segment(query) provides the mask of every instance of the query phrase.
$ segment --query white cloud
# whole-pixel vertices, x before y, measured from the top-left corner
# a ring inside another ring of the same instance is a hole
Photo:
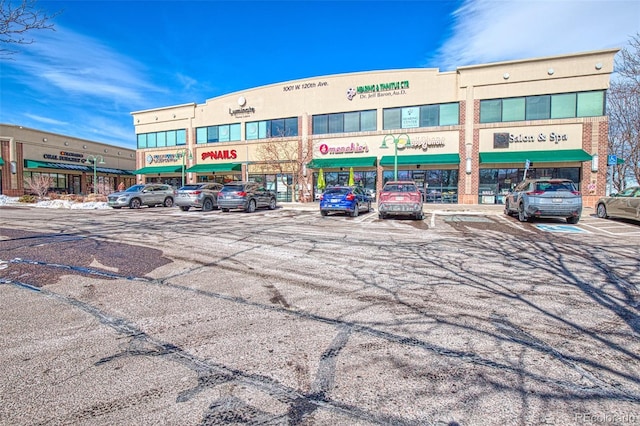
[[[58,120],[47,117],[43,117],[38,115],[27,113],[23,115],[35,121],[47,124],[62,125],[66,125],[69,123],[62,121]]]
[[[144,78],[145,70],[143,65],[121,54],[97,40],[74,32],[58,25],[56,31],[39,33],[36,42],[30,45],[20,53],[20,60],[10,64],[28,77],[21,79],[35,90],[50,95],[52,88],[57,88],[67,96],[78,96],[106,100],[115,103],[124,103],[132,105],[143,105],[146,92],[162,93],[162,89],[151,84]]]
[[[443,71],[452,70],[459,66],[499,61],[549,56],[618,47],[622,48],[636,32],[640,31],[640,2],[633,0],[624,1],[586,0],[575,1],[555,0],[498,1],[493,0],[465,0],[464,4],[453,14],[455,22],[452,36],[439,50],[433,58],[429,58],[427,66],[437,67]]]

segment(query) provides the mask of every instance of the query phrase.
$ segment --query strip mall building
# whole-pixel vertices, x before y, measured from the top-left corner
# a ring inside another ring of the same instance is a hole
[[[451,72],[441,72],[437,69],[406,69],[322,76],[259,87],[210,99],[202,104],[193,103],[132,112],[137,140],[137,182],[160,181],[178,186],[183,182],[246,180],[259,181],[277,192],[280,201],[313,200],[320,172],[327,185],[346,183],[352,169],[356,184],[377,192],[388,179],[412,179],[424,190],[427,202],[448,202],[465,204],[501,203],[506,192],[526,176],[570,178],[580,186],[586,206],[593,206],[606,188],[608,122],[605,109],[606,94],[618,48],[557,56],[460,67]]]
[[[52,184],[51,190],[59,193],[82,194],[93,192],[95,177],[96,188],[101,194],[113,191],[122,181],[127,187],[135,183],[136,177],[133,173],[135,169],[135,150],[55,133],[47,132],[15,125],[0,124],[0,193],[9,196],[21,196],[29,191],[25,187],[25,181],[40,176],[50,177]]]

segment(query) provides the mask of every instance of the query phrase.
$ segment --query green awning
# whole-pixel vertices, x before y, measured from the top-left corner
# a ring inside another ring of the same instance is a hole
[[[68,163],[64,163],[46,162],[34,160],[24,160],[24,167],[28,169],[41,168],[67,170],[86,172],[93,172],[93,165],[76,164]],[[131,175],[133,172],[125,170],[101,167],[96,167],[96,172],[106,174]]]
[[[0,165],[4,165],[4,162],[2,158],[0,158]]]
[[[427,165],[450,164],[460,164],[460,159],[459,154],[425,154],[421,155],[403,155],[397,157],[397,165],[407,165],[422,164]],[[395,156],[383,156],[380,161],[380,165],[385,166],[393,166],[395,162]]]
[[[310,163],[306,164],[308,168],[313,169],[328,168],[326,169],[335,168],[358,167],[371,167],[375,166],[377,158],[375,157],[365,157],[345,158],[341,158],[331,157],[333,158],[319,159],[313,159]]]
[[[182,167],[173,165],[171,166],[164,166],[146,167],[133,171],[133,174],[140,175],[160,174],[177,173],[181,172]]]
[[[186,170],[187,172],[202,173],[229,172],[230,171],[241,171],[241,163],[219,163],[217,164],[198,164],[191,167]]]
[[[588,153],[581,149],[576,149],[572,150],[556,150],[534,151],[489,152],[479,153],[480,163],[523,163],[527,160],[533,163],[538,162],[575,162],[590,161],[593,157]]]
[[[24,167],[28,169],[39,168],[57,169],[70,170],[81,171],[86,172],[93,171],[92,166],[91,168],[85,165],[79,164],[64,163],[46,162],[34,160],[24,160]]]

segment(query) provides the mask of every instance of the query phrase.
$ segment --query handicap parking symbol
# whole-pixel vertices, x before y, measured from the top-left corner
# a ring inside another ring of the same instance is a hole
[[[571,233],[588,233],[590,232],[576,226],[570,225],[551,225],[539,224],[534,226],[542,231],[548,232]]]

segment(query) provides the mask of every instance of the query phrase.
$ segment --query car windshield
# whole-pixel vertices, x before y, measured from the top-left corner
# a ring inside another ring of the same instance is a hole
[[[416,192],[417,190],[415,185],[409,184],[389,184],[384,186],[383,191],[392,192]]]
[[[135,185],[130,187],[124,192],[139,192],[143,190],[145,186],[146,185]]]
[[[326,190],[324,194],[327,195],[343,195],[348,194],[351,190],[348,188],[330,188]]]
[[[541,191],[546,191],[544,192],[551,191],[553,192],[558,191],[565,191],[570,192],[574,190],[573,182],[561,181],[552,181],[548,182],[536,182],[536,190]]]

